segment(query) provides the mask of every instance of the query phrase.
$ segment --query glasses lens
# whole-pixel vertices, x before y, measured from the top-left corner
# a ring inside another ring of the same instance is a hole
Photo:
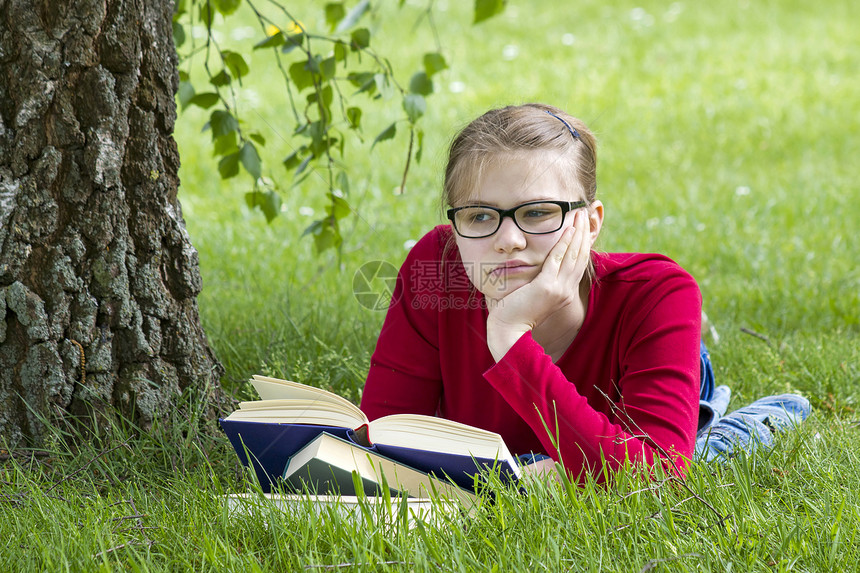
[[[563,220],[562,208],[558,205],[551,203],[535,203],[524,205],[515,211],[515,218],[518,225],[523,231],[530,233],[550,233],[556,231],[561,227]]]
[[[456,228],[460,234],[466,237],[480,237],[492,234],[496,231],[499,225],[499,214],[495,211],[477,206],[479,207],[467,207],[456,212],[455,217]]]

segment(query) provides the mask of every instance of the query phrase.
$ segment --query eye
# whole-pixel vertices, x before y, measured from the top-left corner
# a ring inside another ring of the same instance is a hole
[[[495,221],[497,216],[495,212],[484,209],[468,209],[461,212],[462,221],[467,224],[481,224]]]
[[[531,208],[524,212],[523,216],[527,218],[539,218],[551,215],[552,214],[549,210],[545,209],[535,208]]]

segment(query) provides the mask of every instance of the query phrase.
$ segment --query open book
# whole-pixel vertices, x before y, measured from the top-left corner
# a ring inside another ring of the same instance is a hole
[[[324,390],[289,381],[254,375],[252,383],[263,400],[240,402],[240,408],[221,421],[221,425],[243,462],[254,466],[263,488],[267,488],[282,476],[288,458],[323,432],[351,441],[391,459],[419,470],[451,481],[462,487],[473,489],[475,475],[485,468],[498,468],[504,477],[514,479],[521,477],[519,467],[499,434],[441,418],[414,414],[397,414],[370,421],[360,409],[346,399]]]

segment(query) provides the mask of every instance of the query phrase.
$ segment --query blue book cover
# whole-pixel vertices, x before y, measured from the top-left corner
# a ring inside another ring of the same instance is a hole
[[[350,428],[340,428],[328,426],[293,424],[283,424],[220,419],[221,426],[244,465],[253,467],[262,489],[266,493],[271,492],[272,485],[280,480],[290,457],[320,434],[326,432],[345,439],[349,439]]]
[[[462,455],[389,445],[378,443],[372,448],[385,456],[426,473],[434,475],[439,478],[446,479],[469,491],[476,491],[475,475],[485,471],[494,471],[498,470],[503,481],[516,481],[517,471],[506,462],[502,460],[488,459]]]

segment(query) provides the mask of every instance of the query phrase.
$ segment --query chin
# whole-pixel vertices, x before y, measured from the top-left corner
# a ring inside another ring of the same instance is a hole
[[[517,290],[529,282],[528,280],[516,279],[507,279],[504,285],[494,284],[485,284],[481,292],[488,298],[499,300]]]

